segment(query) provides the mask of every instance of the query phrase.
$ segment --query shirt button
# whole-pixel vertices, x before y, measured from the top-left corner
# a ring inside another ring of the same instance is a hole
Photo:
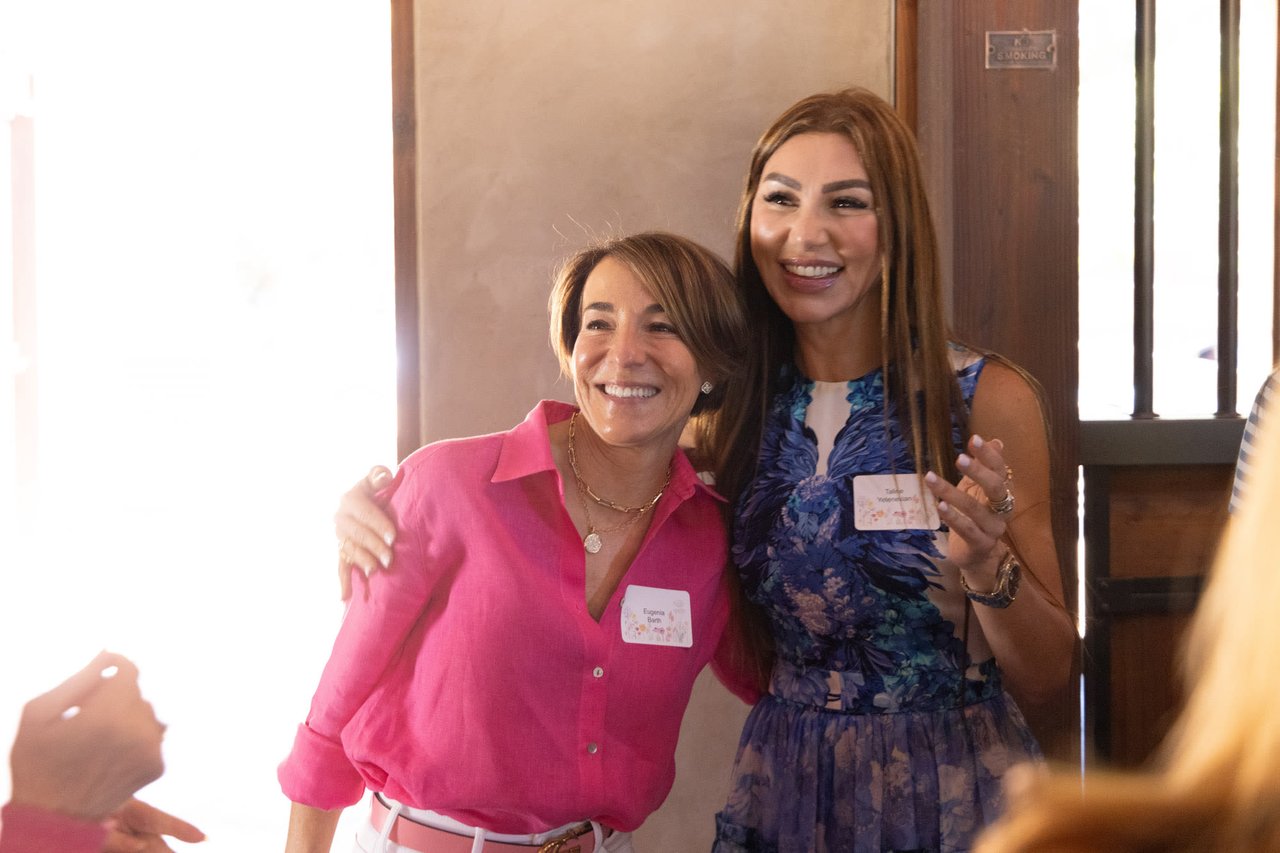
[[[595,742],[592,742],[587,745],[587,752],[593,755],[597,753],[599,748]]]
[[[593,676],[596,678],[600,678],[603,676],[604,672],[603,668],[597,665],[593,670]]]

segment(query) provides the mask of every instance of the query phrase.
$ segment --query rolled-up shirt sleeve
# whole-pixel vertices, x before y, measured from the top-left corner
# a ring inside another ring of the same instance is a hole
[[[432,558],[425,543],[432,520],[418,518],[421,507],[415,498],[416,490],[402,482],[409,468],[402,466],[392,486],[388,509],[400,532],[395,545],[392,568],[366,577],[355,571],[351,600],[305,722],[298,727],[291,753],[278,768],[278,778],[285,795],[295,802],[326,810],[344,807],[359,801],[364,792],[364,780],[346,753],[342,740],[343,729],[365,702],[389,666],[402,653],[406,638],[422,616],[433,587]]]

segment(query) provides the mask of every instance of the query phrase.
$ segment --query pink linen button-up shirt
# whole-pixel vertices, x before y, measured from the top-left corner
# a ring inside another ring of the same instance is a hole
[[[673,458],[671,482],[655,509],[641,549],[597,623],[586,610],[584,545],[564,506],[564,489],[552,457],[548,426],[571,416],[572,406],[545,400],[510,432],[430,444],[411,455],[397,473],[390,509],[399,529],[392,568],[358,584],[308,714],[278,775],[285,794],[293,801],[327,810],[356,803],[367,787],[414,807],[433,810],[495,832],[527,834],[590,818],[623,831],[635,829],[665,799],[674,778],[674,754],[679,727],[695,678],[725,637],[729,606],[725,583],[726,543],[717,495],[700,481],[682,452]],[[621,638],[621,601],[630,585],[687,591],[691,599],[692,648],[633,644]]]

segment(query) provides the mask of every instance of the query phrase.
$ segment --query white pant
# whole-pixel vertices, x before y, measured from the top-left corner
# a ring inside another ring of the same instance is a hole
[[[371,819],[365,822],[356,835],[353,853],[432,853],[432,851],[421,851],[400,845],[388,839],[383,850],[377,850],[377,844],[382,828],[374,826]],[[636,853],[632,840],[632,833],[614,831],[597,849],[603,853]],[[530,853],[535,853],[537,847],[530,847]]]

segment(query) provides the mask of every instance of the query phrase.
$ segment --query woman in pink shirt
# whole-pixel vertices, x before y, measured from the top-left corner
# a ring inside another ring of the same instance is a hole
[[[736,379],[748,332],[731,271],[709,251],[673,234],[649,233],[611,241],[573,256],[559,275],[550,301],[552,344],[573,384],[577,406],[544,401],[510,432],[431,444],[410,455],[383,494],[398,529],[394,570],[360,578],[310,710],[278,775],[292,806],[287,851],[329,851],[340,810],[375,790],[374,815],[357,839],[358,850],[422,851],[566,850],[630,851],[630,833],[663,801],[672,784],[677,733],[696,675],[714,656],[726,660],[729,605],[722,499],[701,481],[677,443],[692,414],[701,447],[727,446],[715,412]]]

